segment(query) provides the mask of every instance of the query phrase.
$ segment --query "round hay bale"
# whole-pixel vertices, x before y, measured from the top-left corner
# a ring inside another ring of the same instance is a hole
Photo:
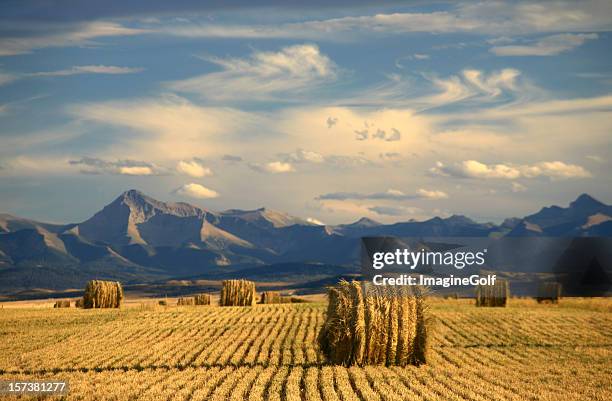
[[[285,297],[281,297],[281,296],[280,292],[276,291],[263,291],[261,297],[261,303],[264,304],[274,304],[283,303],[283,298],[287,298]],[[286,302],[290,302],[290,299],[289,301]]]
[[[83,306],[85,309],[96,308],[119,308],[124,297],[123,289],[119,282],[96,280],[92,280],[87,283],[83,298]]]
[[[224,280],[222,284],[222,288],[219,302],[220,306],[253,306],[256,302],[256,297],[255,282],[244,280]]]
[[[195,298],[189,297],[180,297],[179,299],[178,297],[177,305],[180,306],[192,306],[195,304],[194,299]]]
[[[508,280],[497,279],[493,285],[478,285],[476,288],[476,307],[505,307],[507,303],[508,298],[510,298],[510,292]]]
[[[68,300],[59,300],[55,302],[54,307],[55,308],[70,308],[70,301]]]
[[[356,365],[395,365],[404,366],[408,364],[419,365],[426,362],[427,352],[428,322],[422,290],[417,288],[406,288],[398,289],[368,285],[355,281],[351,282],[341,281],[338,285],[329,289],[328,297],[329,301],[326,318],[318,337],[320,347],[330,362],[347,366]]]

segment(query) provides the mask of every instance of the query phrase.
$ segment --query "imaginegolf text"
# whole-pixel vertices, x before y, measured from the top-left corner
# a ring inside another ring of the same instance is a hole
[[[496,281],[496,275],[485,275],[487,276],[472,275],[468,277],[455,277],[452,275],[448,277],[431,277],[423,275],[413,276],[404,274],[396,277],[385,277],[382,275],[375,275],[372,280],[374,285],[385,286],[403,286],[407,285],[430,286],[435,286],[447,288],[451,286],[465,286],[488,285],[494,285]]]

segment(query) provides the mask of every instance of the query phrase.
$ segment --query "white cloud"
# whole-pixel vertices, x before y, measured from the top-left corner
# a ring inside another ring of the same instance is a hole
[[[88,157],[84,157],[77,160],[69,160],[68,164],[71,165],[80,167],[80,172],[84,174],[107,174],[124,175],[139,176],[158,175],[164,173],[164,169],[158,167],[151,163],[135,160],[127,160],[109,161],[97,158]]]
[[[448,194],[442,191],[438,190],[429,190],[421,188],[417,190],[417,194],[422,197],[424,198],[431,199],[444,199],[448,198]]]
[[[167,87],[173,90],[181,92],[196,93],[204,97],[217,100],[232,100],[269,99],[281,93],[291,91],[294,97],[297,92],[309,90],[336,77],[337,67],[327,56],[321,53],[316,45],[304,44],[286,47],[277,52],[255,51],[249,59],[208,57],[204,59],[221,67],[223,71],[206,74],[183,80],[167,83]]]
[[[426,60],[430,58],[431,57],[427,54],[423,54],[415,53],[412,57],[416,60]]]
[[[264,168],[265,170],[271,173],[284,173],[291,172],[295,171],[294,167],[289,163],[277,161],[273,162],[265,163]]]
[[[119,167],[118,170],[119,174],[126,175],[133,175],[138,176],[151,175],[153,174],[153,170],[149,167],[145,166],[132,166],[128,167]]]
[[[441,91],[437,94],[432,95],[416,100],[435,107],[465,100],[477,101],[484,102],[497,99],[505,94],[514,95],[525,88],[520,87],[518,80],[520,76],[520,71],[510,68],[506,68],[498,71],[493,71],[488,74],[482,71],[470,69],[463,70],[460,76],[453,76],[446,78],[438,78],[434,77],[430,78],[432,83]]]
[[[220,195],[215,191],[196,183],[188,183],[175,190],[175,194],[176,193],[183,196],[188,197],[200,199],[205,199],[216,198]]]
[[[225,107],[204,107],[198,106],[182,98],[170,95],[160,98],[88,103],[71,106],[67,111],[79,120],[92,122],[107,126],[114,126],[134,131],[129,135],[121,135],[109,149],[105,149],[106,153],[115,157],[127,157],[135,153],[143,155],[150,159],[185,160],[198,156],[221,155],[234,152],[237,143],[247,146],[258,138],[251,133],[257,128],[269,125],[267,118],[251,113]],[[241,136],[248,132],[250,136]]]
[[[533,166],[529,166],[528,169],[523,173],[527,177],[545,176],[557,178],[582,178],[591,177],[591,173],[579,165],[569,164],[559,161],[554,161],[550,162],[540,162]]]
[[[416,110],[423,111],[460,102],[468,102],[472,105],[479,103],[484,105],[495,102],[504,101],[508,102],[520,98],[529,98],[537,89],[524,79],[521,79],[521,72],[513,68],[504,68],[500,70],[487,71],[472,69],[464,69],[458,74],[447,76],[440,76],[433,74],[421,74],[422,79],[409,76],[392,75],[387,77],[387,81],[372,86],[361,93],[353,95],[345,100],[346,104],[374,107],[385,107],[410,108]]]
[[[45,35],[35,35],[19,37],[6,37],[0,38],[0,56],[9,56],[29,53],[33,50],[38,49],[52,47],[83,46],[81,45],[93,44],[92,40],[96,38],[135,35],[148,32],[142,29],[129,28],[114,22],[96,21],[77,25],[67,30],[49,30]]]
[[[327,40],[356,40],[366,35],[394,35],[417,32],[440,33],[465,33],[499,35],[527,34],[553,32],[585,32],[608,31],[612,28],[612,7],[609,2],[595,0],[580,2],[520,2],[516,3],[504,2],[463,2],[448,10],[416,13],[399,13],[354,16],[272,25],[225,25],[211,24],[206,21],[190,22],[181,22],[173,25],[162,27],[161,31],[177,36],[194,37],[259,38],[285,38]]]
[[[524,185],[520,183],[516,182],[512,182],[511,187],[512,192],[517,193],[523,192],[527,191],[528,188]]]
[[[532,165],[488,164],[483,163],[476,160],[467,160],[449,167],[443,163],[438,161],[435,167],[431,168],[430,172],[436,175],[465,178],[505,179],[530,178],[540,177],[559,178],[584,178],[592,176],[586,169],[580,166],[559,161],[545,162],[539,162]]]
[[[571,34],[567,33],[548,36],[540,39],[532,43],[521,45],[509,45],[492,47],[490,51],[499,56],[551,56],[572,50],[582,45],[588,40],[598,39],[598,35],[594,33],[588,34]]]
[[[598,163],[603,163],[607,160],[602,157],[597,155],[587,155],[586,158],[590,160],[594,161]]]
[[[0,86],[3,85],[7,84],[14,81],[18,79],[18,75],[2,72],[0,72]]]
[[[85,65],[83,66],[74,66],[68,69],[27,74],[24,76],[66,76],[84,74],[107,74],[111,75],[136,73],[144,70],[141,68],[136,68],[115,66],[97,65]]]
[[[353,200],[392,200],[399,201],[419,199],[444,199],[449,197],[445,192],[438,190],[428,190],[421,188],[416,191],[416,194],[407,194],[402,191],[395,189],[389,189],[384,192],[367,193],[349,192],[338,192],[323,194],[315,198],[318,200],[334,200],[338,201]]]
[[[326,224],[321,221],[315,218],[309,217],[305,220],[308,222],[315,225],[319,225],[323,226]]]
[[[178,162],[176,169],[179,173],[190,176],[196,178],[200,178],[213,175],[213,174],[211,169],[202,165],[198,162],[194,160],[190,161],[184,161],[182,160]]]
[[[280,157],[284,159],[285,162],[290,163],[302,163],[306,162],[315,163],[321,163],[325,162],[325,157],[321,154],[317,152],[312,151],[299,148],[295,151],[290,153],[283,154],[279,154]]]

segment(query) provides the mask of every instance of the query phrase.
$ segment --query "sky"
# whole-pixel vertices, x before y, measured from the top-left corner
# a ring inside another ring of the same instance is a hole
[[[364,216],[385,223],[463,214],[479,221],[501,221],[504,217],[523,216],[553,204],[565,206],[583,192],[612,204],[611,166],[612,122],[612,5],[610,1],[551,2],[438,2],[310,1],[307,6],[294,1],[165,2],[161,1],[51,2],[24,0],[0,4],[0,212],[52,222],[82,222],[126,190],[136,188],[160,200],[188,202],[210,210],[270,208],[326,224],[348,223]]]

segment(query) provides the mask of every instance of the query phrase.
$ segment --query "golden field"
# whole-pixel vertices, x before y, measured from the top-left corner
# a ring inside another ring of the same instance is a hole
[[[324,401],[381,400],[612,400],[612,299],[563,299],[559,305],[540,305],[529,299],[511,299],[507,308],[475,308],[473,299],[447,300],[433,298],[428,301],[434,320],[428,364],[420,367],[345,367],[326,364],[317,348],[316,336],[323,322],[326,306],[323,302],[302,304],[258,305],[250,307],[186,306],[157,307],[157,301],[130,301],[120,310],[51,309],[49,305],[40,303],[5,304],[0,311],[0,380],[39,380],[44,378],[70,381],[70,391],[64,400],[320,400]]]

